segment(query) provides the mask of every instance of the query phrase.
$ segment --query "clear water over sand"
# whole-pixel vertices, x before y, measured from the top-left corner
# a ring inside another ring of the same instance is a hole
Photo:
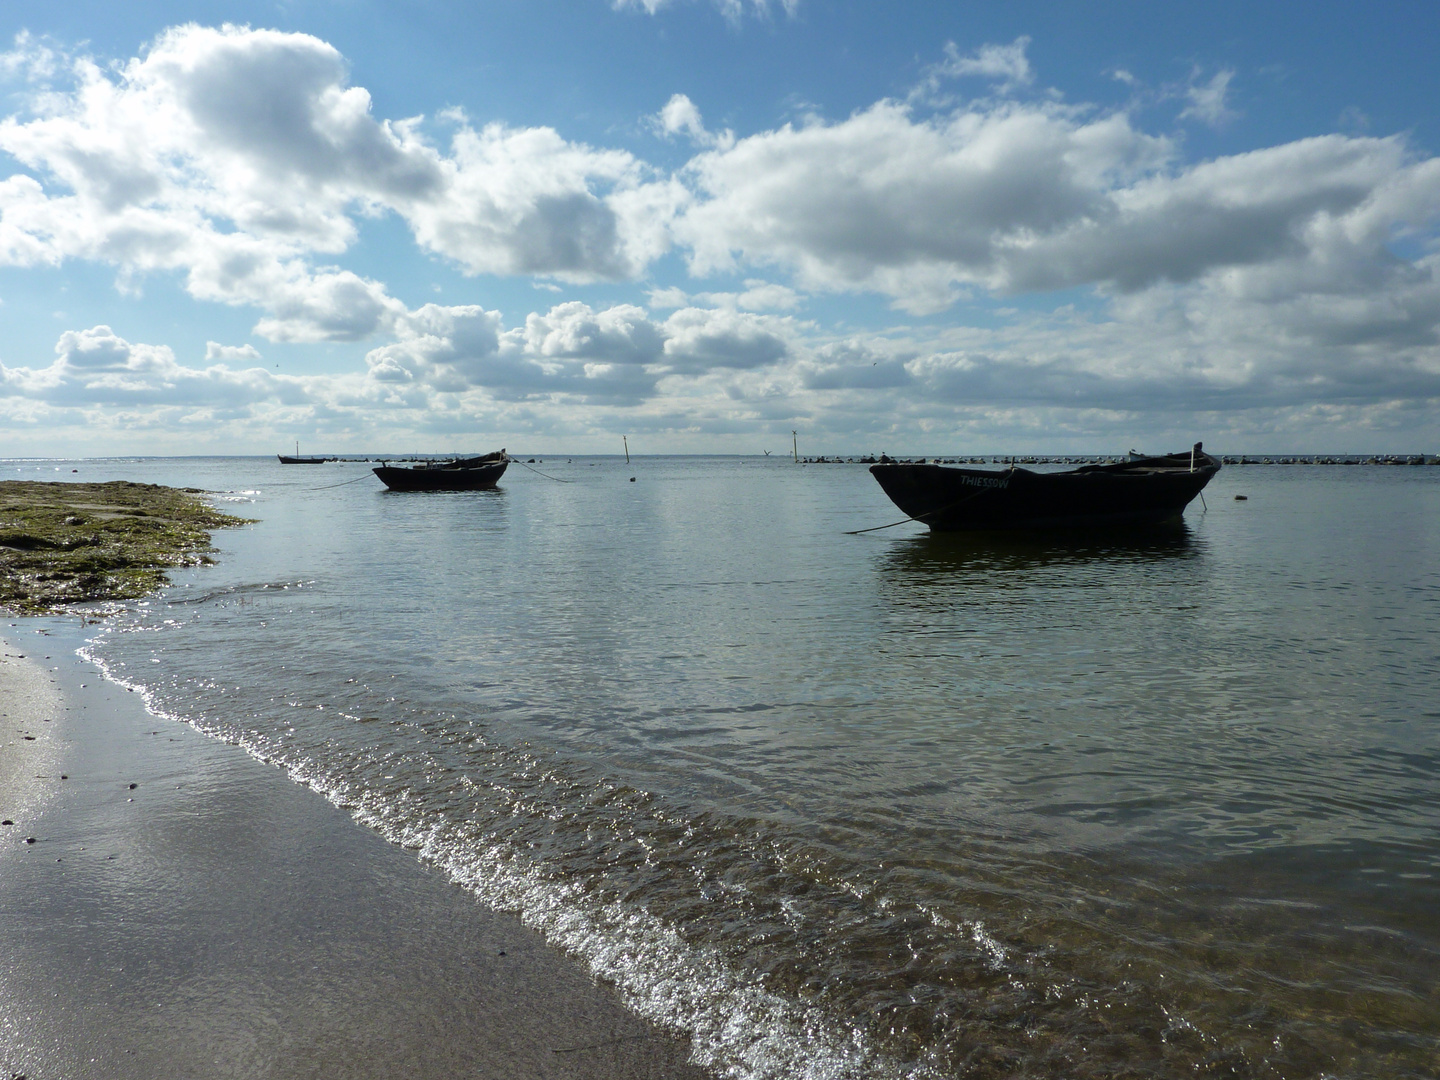
[[[582,955],[641,1011],[689,1031],[704,1059],[743,1076],[1424,1077],[1440,1064],[1440,468],[1227,467],[1175,534],[1061,546],[1045,541],[932,537],[914,524],[860,537],[844,533],[900,517],[862,467],[760,460],[551,458],[535,464],[564,485],[514,465],[494,493],[386,494],[361,463],[287,469],[269,458],[81,462],[79,479],[127,478],[226,491],[219,504],[262,524],[217,535],[219,565],[182,574],[165,597],[132,607],[95,646],[95,656],[165,711],[276,763]],[[3,463],[4,477],[71,479],[71,463],[29,464]]]

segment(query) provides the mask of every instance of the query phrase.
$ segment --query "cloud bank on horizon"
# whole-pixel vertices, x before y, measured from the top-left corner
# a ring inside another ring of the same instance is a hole
[[[47,440],[101,451],[204,446],[218,453],[266,449],[299,432],[336,449],[489,441],[586,451],[621,431],[652,434],[655,450],[749,451],[796,426],[826,450],[1085,449],[1192,435],[1242,447],[1404,448],[1436,439],[1440,383],[1440,164],[1399,135],[1321,134],[1208,160],[1188,160],[1181,134],[1142,130],[1135,110],[1074,103],[1040,85],[1024,38],[967,51],[944,46],[907,96],[885,97],[836,120],[812,112],[762,131],[711,130],[700,104],[675,91],[635,125],[689,158],[668,169],[623,148],[586,145],[549,126],[518,127],[446,106],[432,117],[382,118],[334,45],[306,33],[186,24],[165,30],[139,55],[110,64],[24,33],[0,59],[0,72],[20,93],[0,129],[0,268],[106,267],[125,301],[144,306],[147,281],[177,281],[201,323],[216,304],[254,314],[250,341],[209,344],[195,357],[80,315],[58,334],[53,357],[0,355],[0,443],[12,454]],[[416,302],[413,286],[356,270],[370,223],[401,222],[417,252],[472,278],[477,301],[493,279],[528,278],[557,297],[552,306],[509,319],[479,303]],[[1176,120],[1218,126],[1234,122],[1233,71],[1196,75],[1176,98]],[[281,375],[264,360],[271,345],[353,348],[350,371]],[[719,4],[726,19],[794,15],[793,4]],[[865,318],[826,317],[852,301]],[[625,6],[656,14],[664,3],[635,0]]]

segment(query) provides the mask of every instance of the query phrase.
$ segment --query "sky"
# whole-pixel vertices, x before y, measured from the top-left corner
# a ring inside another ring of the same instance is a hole
[[[290,0],[280,3],[8,0],[0,11],[0,456],[311,452],[620,452],[757,454],[798,445],[809,454],[1165,453],[1201,440],[1216,452],[1440,452],[1440,8],[1432,3],[850,2],[819,0]]]

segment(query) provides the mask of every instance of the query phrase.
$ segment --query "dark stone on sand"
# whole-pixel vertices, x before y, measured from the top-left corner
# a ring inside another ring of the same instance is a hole
[[[27,837],[25,841],[26,844],[33,844],[37,843],[37,839],[33,837]]]
[[[9,819],[5,819],[2,821],[0,821],[0,825],[6,826],[10,826],[14,824],[13,820]]]
[[[139,786],[135,783],[131,783],[127,786],[131,790],[135,789]]]
[[[22,737],[24,741],[36,741],[36,737],[27,735]]]

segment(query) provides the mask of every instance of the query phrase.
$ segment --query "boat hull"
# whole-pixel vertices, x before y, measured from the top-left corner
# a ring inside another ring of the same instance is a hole
[[[498,461],[475,466],[430,468],[409,468],[386,466],[375,467],[373,471],[388,488],[395,491],[465,491],[493,489],[506,469],[508,462]]]
[[[1179,520],[1186,508],[1221,467],[1219,460],[1202,453],[1193,458],[1187,453],[1054,473],[1040,473],[1018,468],[1001,471],[955,468],[923,464],[879,464],[870,470],[892,501],[911,518],[923,522],[936,532],[1079,529],[1152,526]]]
[[[281,464],[322,464],[334,459],[329,459],[322,457],[302,457],[281,455],[277,455],[278,459]]]

